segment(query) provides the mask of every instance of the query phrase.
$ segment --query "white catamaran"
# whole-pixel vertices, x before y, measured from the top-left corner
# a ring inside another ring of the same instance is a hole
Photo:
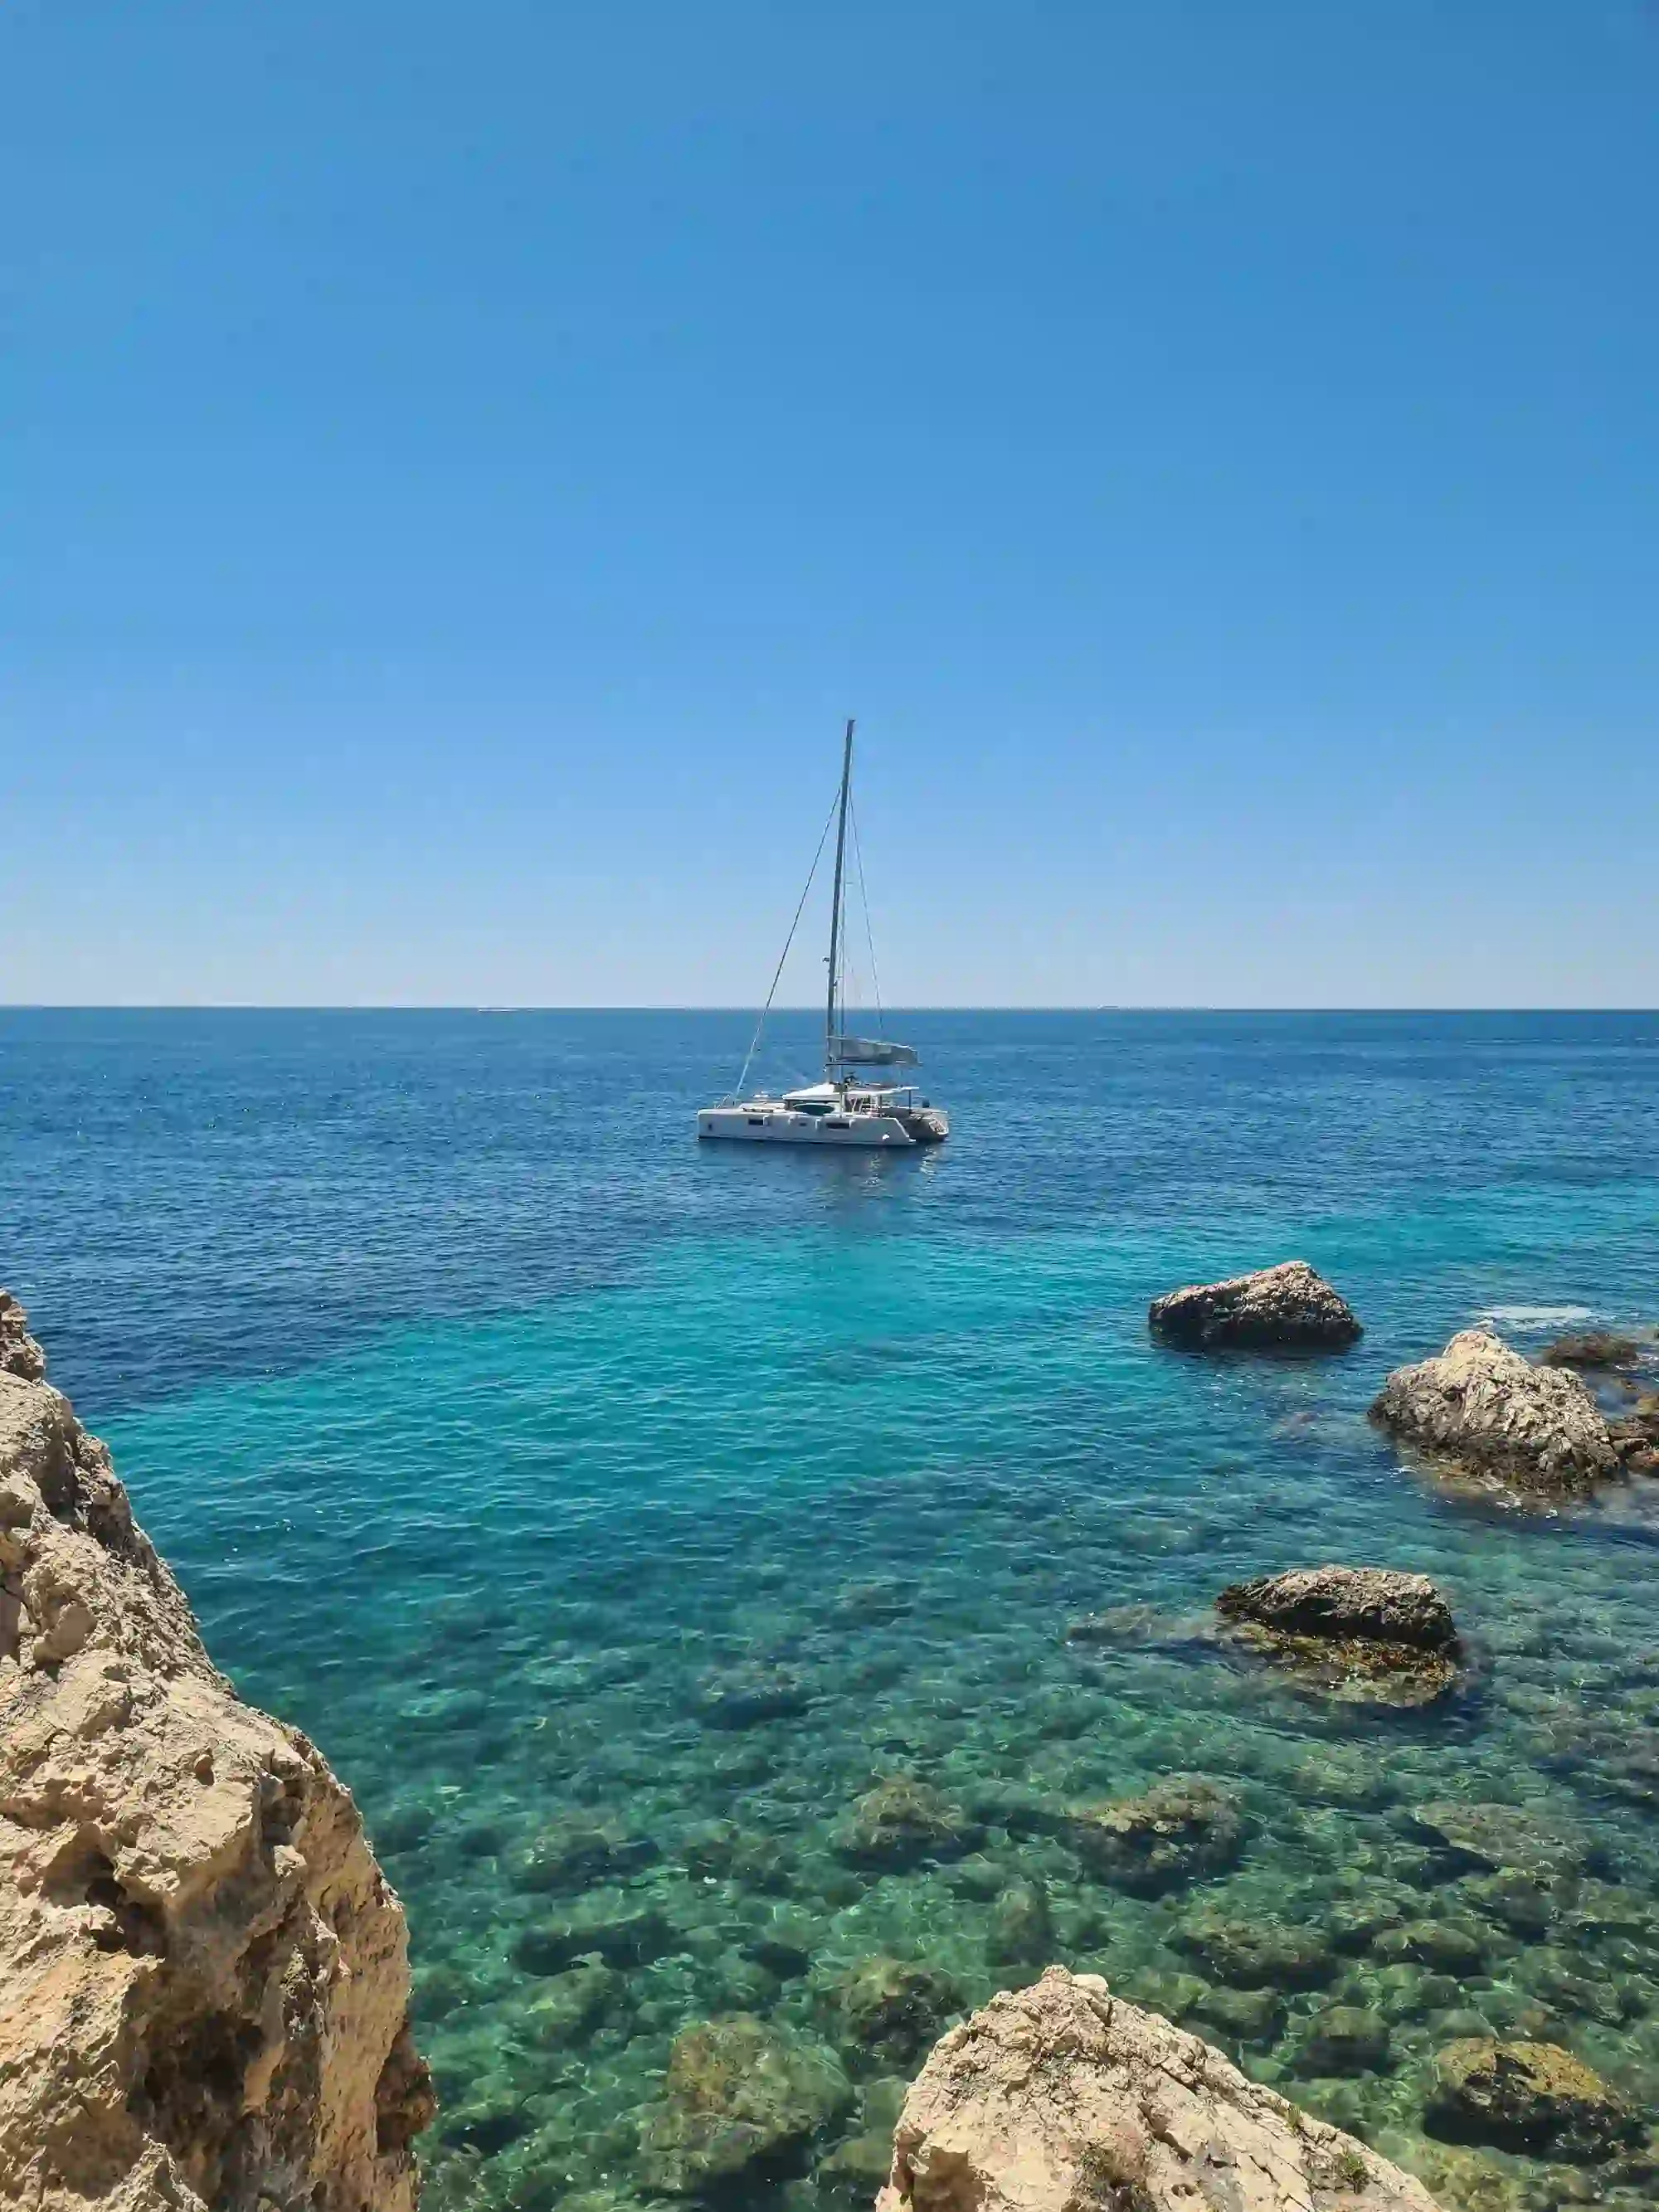
[[[734,1097],[700,1110],[696,1122],[699,1139],[896,1149],[939,1143],[948,1135],[948,1117],[913,1087],[856,1076],[854,1070],[912,1068],[919,1064],[915,1048],[885,1040],[848,1035],[845,1027],[847,842],[854,723],[849,719],[845,732],[842,778],[836,815],[836,842],[831,908],[823,1080],[775,1097],[766,1092]],[[737,1087],[740,1095],[771,1005],[769,994]],[[771,987],[775,993],[795,931],[793,924]],[[797,925],[818,864],[817,855],[794,919]]]

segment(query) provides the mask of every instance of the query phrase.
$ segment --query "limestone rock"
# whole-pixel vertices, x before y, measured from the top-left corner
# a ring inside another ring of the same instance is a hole
[[[1168,2212],[1225,2205],[1232,2212],[1436,2212],[1422,2185],[1352,2138],[1302,2113],[1274,2092],[1248,2079],[1212,2045],[1111,1995],[1104,1980],[1053,1966],[1034,1987],[1000,1996],[939,2043],[909,2093],[896,2133],[892,2167],[877,2212],[1075,2212],[1082,2206]]]
[[[1471,1328],[1453,1337],[1442,1355],[1392,1372],[1370,1410],[1372,1419],[1389,1431],[1471,1474],[1498,1479],[1521,1491],[1548,1496],[1583,1495],[1620,1471],[1620,1450],[1591,1393],[1578,1376],[1567,1370],[1534,1366],[1488,1331]]]
[[[671,2195],[692,2195],[741,2179],[770,2173],[802,2154],[811,2138],[853,2106],[852,2085],[830,2051],[794,2033],[748,2014],[737,2014],[683,2031],[675,2039],[667,2069],[665,2100],[648,2116],[640,2137],[645,2177],[650,2189]]]
[[[251,2212],[263,2200],[336,2212],[409,2212],[416,2191],[410,2142],[433,2115],[430,2081],[409,2036],[407,1935],[402,1908],[375,1863],[351,1798],[307,1739],[240,1702],[209,1660],[184,1595],[133,1517],[106,1452],[42,1381],[15,1304],[0,1309],[5,1372],[0,1372],[0,2202],[49,2212]]]
[[[1449,1605],[1431,1578],[1393,1571],[1329,1565],[1297,1570],[1224,1588],[1216,1601],[1218,1613],[1254,1648],[1280,1662],[1316,1687],[1352,1700],[1419,1705],[1447,1693],[1459,1681],[1462,1650]]]
[[[1142,1796],[1079,1808],[1072,1815],[1071,1838],[1085,1864],[1098,1877],[1139,1895],[1155,1895],[1182,1882],[1224,1871],[1237,1863],[1243,1843],[1243,1824],[1237,1798],[1200,1776],[1173,1776],[1156,1784]]]
[[[1355,1343],[1363,1333],[1361,1323],[1338,1292],[1304,1261],[1296,1260],[1216,1284],[1185,1286],[1152,1301],[1148,1323],[1154,1336],[1189,1349],[1340,1349]]]
[[[1437,2053],[1427,2118],[1437,2131],[1456,2139],[1471,2140],[1567,2160],[1591,2160],[1602,2156],[1641,2132],[1636,2118],[1613,2090],[1584,2063],[1555,2044],[1526,2041],[1502,2042],[1473,2038],[1454,2042]]]
[[[0,1288],[0,1371],[29,1382],[44,1380],[46,1362],[41,1346],[28,1332],[24,1310],[10,1292]]]

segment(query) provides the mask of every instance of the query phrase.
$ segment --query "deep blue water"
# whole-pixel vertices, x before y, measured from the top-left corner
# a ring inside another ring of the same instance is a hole
[[[1474,1511],[1406,1472],[1362,1418],[1382,1375],[1484,1312],[1530,1350],[1575,1314],[1626,1325],[1659,1321],[1659,1017],[931,1013],[904,1018],[954,1128],[942,1152],[891,1159],[696,1146],[691,1110],[732,1083],[750,1019],[721,1013],[117,1013],[0,1012],[0,1275],[28,1304],[59,1384],[112,1444],[140,1514],[185,1579],[216,1656],[247,1692],[313,1733],[356,1790],[412,1914],[422,2036],[446,2093],[431,2183],[439,2204],[630,2206],[662,2180],[650,2147],[672,2039],[689,2023],[741,2009],[836,2054],[847,2097],[754,2178],[750,2195],[799,2206],[857,2202],[910,2052],[862,2033],[848,1980],[870,1955],[927,1960],[971,2003],[1017,1972],[999,1953],[998,1898],[1022,1882],[1048,1896],[1053,1950],[1229,2041],[1192,1925],[1219,1910],[1326,1938],[1355,1895],[1476,1947],[1454,1985],[1420,1959],[1347,1955],[1233,2047],[1256,2070],[1428,2172],[1449,2207],[1573,2202],[1549,2162],[1439,2148],[1422,2134],[1427,2068],[1448,2033],[1522,2028],[1568,2043],[1644,2109],[1659,2100],[1658,1872],[1650,1796],[1659,1561],[1641,1496],[1567,1522]],[[1413,1722],[1326,1707],[1168,1638],[1083,1656],[1062,1635],[1078,1613],[1145,1600],[1166,1620],[1195,1617],[1238,1574],[1333,1557],[1424,1567],[1445,1580],[1482,1660],[1469,1696]],[[1328,1363],[1194,1363],[1146,1343],[1145,1303],[1160,1289],[1298,1254],[1334,1278],[1368,1324],[1356,1352]],[[1237,1869],[1155,1901],[1124,1895],[1079,1865],[1055,1811],[1195,1771],[1236,1793],[1249,1828]],[[1571,1829],[1601,1872],[1524,1938],[1425,1861],[1412,1807],[1449,1796],[1521,1806]],[[895,1773],[939,1789],[963,1826],[962,1852],[883,1871],[849,1860],[845,1825],[860,1795]],[[1387,2018],[1388,2056],[1340,2077],[1310,2059],[1310,2021],[1335,1996]],[[634,1952],[587,1986],[526,1964],[526,1933],[560,1916]],[[812,1022],[783,1019],[761,1080],[811,1069]],[[759,1672],[787,1708],[730,1726],[730,1685]],[[613,1834],[545,1881],[574,1819]],[[604,1932],[648,1910],[649,1941]]]

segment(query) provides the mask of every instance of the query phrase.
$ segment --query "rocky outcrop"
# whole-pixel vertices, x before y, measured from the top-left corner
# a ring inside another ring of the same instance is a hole
[[[1463,1651],[1449,1605],[1430,1577],[1393,1571],[1329,1565],[1290,1571],[1226,1587],[1216,1600],[1217,1611],[1237,1635],[1316,1688],[1353,1700],[1419,1705],[1446,1694],[1460,1680]]]
[[[210,1662],[183,1594],[133,1517],[106,1452],[40,1376],[18,1308],[9,1300],[0,1315],[0,2202],[39,2212],[236,2212],[304,2203],[316,2212],[407,2212],[416,2195],[410,2142],[433,2114],[429,2081],[406,2027],[410,1983],[404,1912],[377,1866],[350,1796],[307,1739],[241,1703]]]
[[[1184,1286],[1152,1301],[1147,1316],[1153,1335],[1188,1349],[1340,1349],[1355,1343],[1363,1333],[1362,1325],[1341,1296],[1306,1262],[1297,1260],[1212,1285]]]
[[[1304,2114],[1273,2091],[1251,2081],[1210,2045],[1111,1995],[1104,1980],[1053,1966],[1034,1987],[1001,1996],[939,2042],[907,2098],[895,2136],[892,2167],[877,2212],[1194,2212],[1194,2207],[1227,2206],[1231,2212],[1436,2212],[1422,2185],[1351,2137]]]
[[[46,1358],[40,1345],[28,1332],[26,1315],[19,1302],[9,1292],[0,1288],[0,1373],[9,1374],[24,1381],[39,1382],[45,1376]]]
[[[1441,1355],[1392,1372],[1370,1409],[1371,1419],[1391,1433],[1469,1474],[1495,1479],[1522,1492],[1553,1496],[1582,1495],[1620,1470],[1620,1455],[1607,1424],[1584,1382],[1569,1370],[1536,1367],[1487,1330],[1473,1328],[1454,1336]]]

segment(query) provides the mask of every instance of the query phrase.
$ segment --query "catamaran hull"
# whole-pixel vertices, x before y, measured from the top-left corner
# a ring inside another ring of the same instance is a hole
[[[920,1141],[896,1116],[859,1115],[839,1118],[781,1111],[755,1114],[740,1108],[702,1109],[698,1116],[698,1139],[757,1143],[805,1145],[824,1148],[911,1149]]]

